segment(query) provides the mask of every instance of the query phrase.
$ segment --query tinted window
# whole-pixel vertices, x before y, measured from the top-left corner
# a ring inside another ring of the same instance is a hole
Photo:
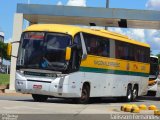
[[[135,61],[142,62],[149,63],[150,51],[150,49],[145,47],[135,45],[134,50],[135,52],[134,56],[135,54]]]
[[[116,57],[117,59],[121,59],[135,61],[149,63],[149,55],[150,57],[149,53],[150,54],[149,50],[151,49],[142,46],[138,46],[136,45],[123,42],[119,41],[116,41],[116,53],[115,51]]]
[[[84,39],[85,41],[88,54],[93,55],[101,56],[106,57],[110,56],[109,55],[109,39],[102,37],[89,34],[84,33],[83,36],[84,34]]]
[[[116,41],[116,58],[121,59],[129,60],[129,46],[128,45],[130,44],[119,41]]]
[[[50,33],[48,34],[47,35],[46,41],[47,43],[47,49],[56,49],[56,48],[60,49],[64,49],[72,43],[69,42],[71,42],[70,38],[71,40],[70,36],[63,34],[54,33]]]

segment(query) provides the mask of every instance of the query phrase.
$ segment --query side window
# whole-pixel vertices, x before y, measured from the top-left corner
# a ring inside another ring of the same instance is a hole
[[[140,62],[149,63],[150,55],[150,50],[151,49],[140,46],[135,45],[134,48],[134,53],[133,51],[134,55],[134,61]]]
[[[100,36],[98,46],[98,56],[109,57],[109,53],[110,47],[109,49],[110,44],[109,46],[109,40],[106,38],[101,38]]]
[[[84,38],[88,54],[93,55],[101,56],[105,57],[109,57],[109,52],[110,48],[108,47],[110,47],[109,43],[109,39],[102,37],[89,34],[84,33],[83,36],[84,34]]]
[[[135,51],[134,50],[134,45],[133,44],[129,44],[128,47],[129,51],[129,55],[128,59],[132,61],[136,60],[135,59],[134,54]]]
[[[116,42],[115,46],[116,44],[116,50],[115,48],[116,52],[115,50],[116,58],[119,59],[129,60],[133,61],[142,62],[148,63],[149,61],[149,56],[150,52],[148,51],[151,49],[140,46],[127,43],[126,43],[119,41],[114,41]]]
[[[150,59],[150,49],[148,48],[140,48],[143,50],[142,59],[143,57],[143,62],[148,63],[149,63]]]
[[[97,55],[97,49],[98,43],[96,39],[98,38],[96,36],[84,33],[83,36],[84,34],[84,39],[85,41],[88,54],[93,55]]]
[[[146,63],[149,63],[150,61],[150,49],[148,48],[145,49],[145,53],[144,57],[146,61]]]
[[[129,60],[129,50],[128,43],[124,43],[120,41],[116,41],[116,58],[119,59]]]

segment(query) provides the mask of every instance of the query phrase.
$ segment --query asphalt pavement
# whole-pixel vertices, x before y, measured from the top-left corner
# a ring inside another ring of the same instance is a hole
[[[73,104],[71,100],[67,99],[50,98],[47,102],[34,102],[31,96],[32,95],[14,94],[0,94],[0,114],[5,115],[19,115],[19,119],[21,116],[22,118],[20,120],[23,120],[23,117],[27,119],[32,116],[33,117],[38,119],[35,120],[40,120],[44,117],[49,117],[45,119],[53,118],[57,119],[59,118],[67,120],[73,118],[71,119],[75,119],[75,116],[80,119],[85,117],[89,120],[92,118],[92,120],[97,118],[98,116],[101,118],[105,119],[109,117],[110,119],[112,114],[129,114],[131,113],[121,112],[120,109],[121,105],[125,104],[127,103],[124,103],[120,102],[113,98],[105,98],[98,102],[94,102],[90,104],[85,105],[79,104]],[[136,105],[144,104],[148,106],[151,105],[156,105],[159,109],[160,107],[160,98],[158,97],[152,97],[144,96],[139,98],[136,102],[130,103],[128,104],[138,104]],[[143,114],[153,114],[153,111],[144,111],[140,113]]]

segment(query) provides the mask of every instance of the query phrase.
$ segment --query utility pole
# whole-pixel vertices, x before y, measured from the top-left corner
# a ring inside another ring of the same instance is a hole
[[[109,8],[109,0],[106,0],[106,8]],[[105,30],[108,30],[108,28],[109,27],[105,26]]]
[[[106,0],[106,8],[109,8],[109,0]]]

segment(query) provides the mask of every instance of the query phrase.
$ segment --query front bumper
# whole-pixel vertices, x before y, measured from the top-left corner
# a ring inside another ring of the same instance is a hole
[[[65,97],[67,98],[80,97],[80,96],[77,91],[77,89],[74,85],[70,85],[68,84],[69,76],[70,75],[68,75],[64,77],[51,78],[32,76],[24,76],[23,74],[17,73],[16,74],[16,80],[15,87],[17,92],[28,94],[38,94],[51,96],[56,97]],[[36,86],[38,87],[35,87]]]

